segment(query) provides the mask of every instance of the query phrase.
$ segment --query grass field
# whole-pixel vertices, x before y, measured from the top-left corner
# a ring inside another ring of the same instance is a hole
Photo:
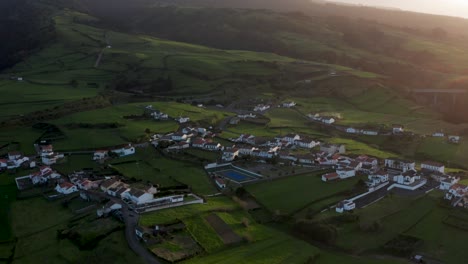
[[[48,202],[42,197],[28,199],[15,202],[12,207],[13,226],[14,234],[18,239],[16,246],[13,263],[29,263],[42,262],[46,263],[81,262],[89,258],[92,258],[97,261],[104,261],[116,257],[115,261],[118,263],[124,263],[133,262],[140,263],[140,259],[129,249],[126,243],[123,232],[115,232],[101,240],[97,247],[90,251],[80,251],[73,243],[66,239],[62,240],[57,240],[57,230],[66,228],[73,216],[70,210],[62,207],[59,202]]]
[[[121,159],[112,160],[111,163],[113,168],[118,170],[125,176],[129,178],[135,178],[140,180],[153,182],[155,184],[160,184],[164,187],[177,185],[178,181],[191,187],[195,193],[204,195],[216,193],[216,190],[213,185],[209,180],[207,175],[201,167],[187,162],[178,161],[166,158],[160,155],[153,147],[150,147],[145,149],[137,149],[137,153],[133,156],[126,157]],[[123,161],[131,161],[130,163],[120,164],[114,164]]]
[[[250,185],[246,187],[247,191],[253,195],[257,200],[268,208],[271,212],[278,212],[281,214],[289,214],[306,206],[310,203],[322,198],[324,198],[340,192],[352,189],[359,179],[355,178],[343,181],[326,183],[322,181],[320,176],[324,173],[316,173],[297,176],[293,176],[268,182]]]

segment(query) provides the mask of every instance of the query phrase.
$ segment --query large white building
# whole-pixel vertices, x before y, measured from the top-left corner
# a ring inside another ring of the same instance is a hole
[[[422,163],[421,164],[421,169],[431,171],[443,173],[445,173],[445,165],[441,163],[430,161],[426,161]]]
[[[398,159],[385,159],[385,167],[389,168],[387,169],[402,171],[400,172],[405,172],[411,170],[415,170],[415,163],[414,161],[410,161]]]

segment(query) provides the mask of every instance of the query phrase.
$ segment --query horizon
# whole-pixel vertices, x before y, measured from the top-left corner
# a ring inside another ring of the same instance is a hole
[[[459,17],[463,18],[468,19],[468,1],[464,0],[447,0],[443,2],[438,0],[414,0],[410,1],[402,0],[326,0],[329,2],[336,2],[359,5],[380,7],[397,8],[402,10],[407,11],[440,15]]]

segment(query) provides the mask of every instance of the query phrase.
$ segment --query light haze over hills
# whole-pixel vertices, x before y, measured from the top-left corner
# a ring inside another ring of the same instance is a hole
[[[333,0],[332,2],[339,2],[353,4],[359,4],[371,6],[400,8],[400,9],[418,12],[428,13],[462,17],[468,18],[468,1],[464,0],[448,0],[444,1],[436,0],[410,0],[412,1],[404,0]]]

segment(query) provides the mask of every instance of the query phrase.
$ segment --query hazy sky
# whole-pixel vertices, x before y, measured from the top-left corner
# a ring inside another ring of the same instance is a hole
[[[358,4],[378,6],[396,7],[401,9],[414,11],[419,12],[439,14],[455,16],[463,17],[468,18],[468,0],[329,0],[331,1]]]

